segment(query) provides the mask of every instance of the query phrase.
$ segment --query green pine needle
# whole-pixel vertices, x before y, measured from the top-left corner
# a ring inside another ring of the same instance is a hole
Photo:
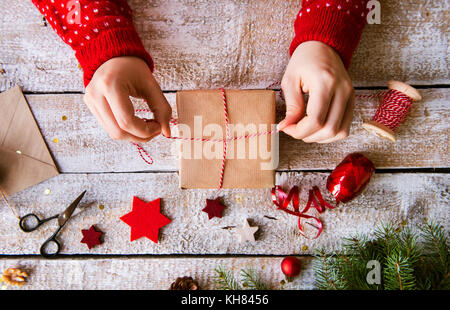
[[[376,229],[372,238],[364,235],[357,236],[343,240],[343,250],[331,256],[327,255],[322,249],[316,253],[314,263],[316,288],[329,290],[344,289],[404,290],[413,289],[450,289],[449,271],[450,267],[450,259],[447,234],[442,226],[431,222],[423,227],[419,235],[407,227],[397,227],[391,224],[385,224]],[[366,264],[372,260],[378,261],[380,268],[380,283],[368,284],[367,277],[369,270]]]
[[[252,290],[268,290],[269,286],[262,282],[259,275],[258,275],[254,269],[248,268],[250,269],[245,269],[241,270],[241,274],[240,272],[241,278],[242,286],[247,289]]]
[[[218,289],[223,290],[240,290],[242,289],[233,275],[231,271],[227,270],[224,267],[220,266],[219,267],[215,269],[215,270],[217,274],[214,280],[214,282],[217,286]]]

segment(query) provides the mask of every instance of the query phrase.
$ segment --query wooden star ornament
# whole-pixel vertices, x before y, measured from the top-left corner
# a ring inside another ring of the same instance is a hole
[[[96,230],[94,225],[93,225],[87,230],[82,230],[83,237],[81,241],[79,242],[87,244],[88,248],[90,249],[96,245],[100,245],[102,243],[100,239],[103,233],[100,231]]]
[[[136,240],[142,237],[145,237],[158,244],[159,229],[171,222],[172,221],[160,213],[160,198],[147,203],[134,196],[133,201],[132,211],[122,216],[120,219],[131,227],[131,232],[130,241]]]
[[[208,214],[208,218],[211,219],[214,217],[222,218],[223,211],[227,207],[220,202],[220,198],[217,198],[213,200],[209,199],[206,200],[206,206],[201,210],[204,212]]]
[[[257,226],[250,226],[247,219],[245,219],[244,222],[243,226],[236,228],[236,233],[238,234],[239,240],[242,243],[246,241],[256,242],[255,241],[255,239],[254,234],[258,231],[259,227]]]

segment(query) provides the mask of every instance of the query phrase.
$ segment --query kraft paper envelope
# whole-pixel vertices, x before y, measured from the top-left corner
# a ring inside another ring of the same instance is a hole
[[[29,107],[19,87],[17,86],[0,94],[0,189],[8,195],[12,195],[26,188],[39,183],[54,176],[58,175],[58,171]]]
[[[275,180],[275,166],[277,162],[277,143],[275,134],[268,134],[229,142],[227,146],[227,158],[225,164],[223,183],[223,188],[269,188],[274,186]],[[220,90],[188,90],[177,92],[178,123],[190,129],[188,133],[179,133],[183,138],[212,138],[212,131],[207,130],[216,127],[221,134],[223,139],[226,135],[223,99]],[[259,133],[273,130],[275,125],[275,92],[271,90],[226,90],[227,106],[230,127],[237,129],[239,125],[247,131],[239,133],[234,131],[230,133],[230,137],[240,137],[250,134]],[[223,143],[183,141],[180,145],[180,188],[218,188],[223,155]],[[217,151],[216,157],[208,158],[205,150]]]

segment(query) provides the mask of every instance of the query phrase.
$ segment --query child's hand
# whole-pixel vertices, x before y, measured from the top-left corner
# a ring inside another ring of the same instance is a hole
[[[277,126],[280,130],[297,139],[301,139],[305,142],[329,143],[344,138],[348,136],[353,114],[354,102],[354,91],[351,81],[339,55],[330,46],[318,41],[307,41],[297,47],[291,58],[281,83],[282,88],[286,103],[286,118]],[[307,107],[302,93],[310,93]]]
[[[96,71],[86,89],[84,100],[90,110],[108,133],[111,138],[115,140],[126,140],[138,143],[141,142],[147,142],[162,132],[166,136],[170,136],[170,130],[169,123],[172,111],[158,84],[148,66],[142,59],[135,57],[117,57],[109,60],[101,65]],[[140,118],[135,116],[135,111],[129,96],[145,99],[155,116],[155,120],[151,120],[147,122]]]

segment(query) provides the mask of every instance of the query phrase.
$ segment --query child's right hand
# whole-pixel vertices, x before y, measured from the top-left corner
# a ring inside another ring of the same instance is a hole
[[[139,58],[126,56],[113,58],[102,64],[96,71],[86,89],[84,100],[88,107],[112,139],[117,140],[126,140],[137,143],[146,142],[158,135],[162,132],[164,136],[170,136],[170,131],[169,122],[171,117],[172,111],[157,82],[145,61]],[[154,114],[155,120],[145,121],[135,115],[134,108],[129,96],[145,99],[147,103]]]

